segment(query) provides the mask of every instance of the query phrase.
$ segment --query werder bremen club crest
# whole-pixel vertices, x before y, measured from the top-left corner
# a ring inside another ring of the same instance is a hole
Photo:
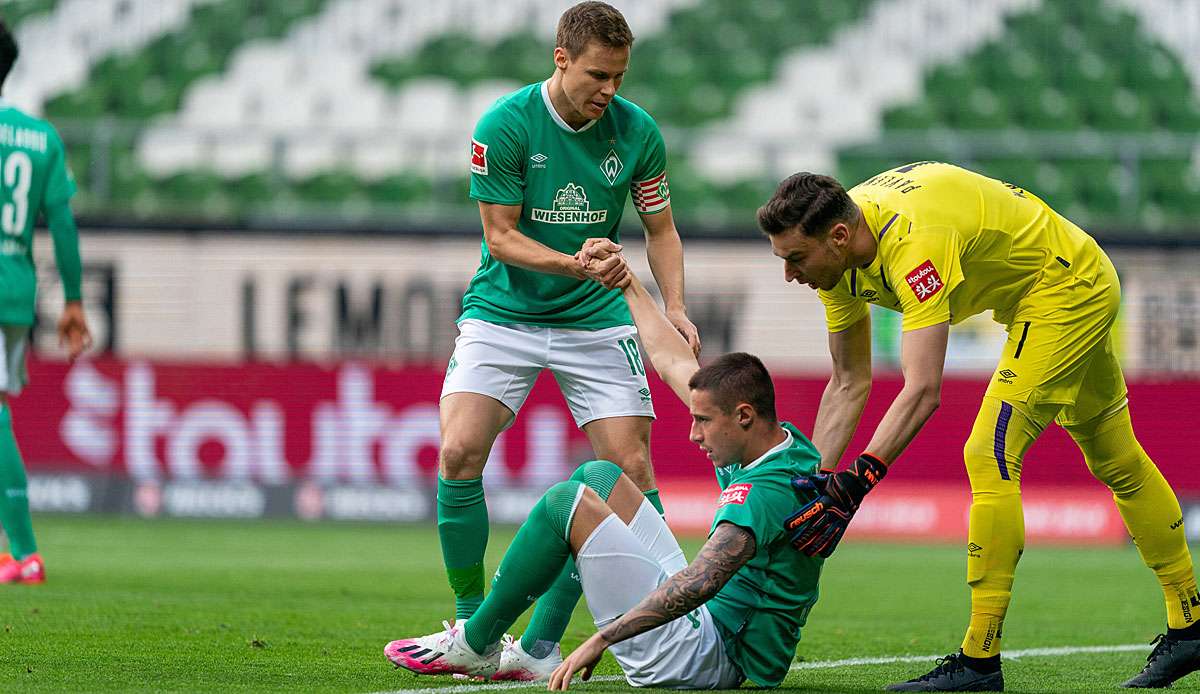
[[[582,186],[569,182],[565,187],[558,190],[555,195],[551,210],[535,208],[531,210],[531,221],[553,224],[593,224],[606,222],[608,209],[591,211],[586,192]]]

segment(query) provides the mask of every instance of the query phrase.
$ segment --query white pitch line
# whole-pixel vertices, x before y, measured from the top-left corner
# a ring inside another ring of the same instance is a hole
[[[1002,653],[1005,659],[1017,659],[1023,657],[1038,657],[1059,656],[1089,653],[1113,653],[1145,650],[1149,649],[1149,644],[1122,644],[1105,646],[1045,647],[1010,651]],[[930,661],[943,656],[923,655],[925,656],[900,656],[865,658],[857,658],[827,661],[800,662],[792,664],[791,670],[821,669],[848,666],[873,665]]]
[[[1034,648],[1010,651],[1003,654],[1006,659],[1018,659],[1024,657],[1050,657],[1094,653],[1115,653],[1146,650],[1151,646],[1141,643],[1100,646],[1075,646]],[[943,655],[915,655],[874,657],[792,663],[790,670],[803,670],[858,666],[931,661]],[[466,684],[432,688],[417,688],[376,692],[372,694],[449,694],[531,688],[544,689],[545,685],[541,683]],[[594,676],[589,682],[625,681],[623,675]]]

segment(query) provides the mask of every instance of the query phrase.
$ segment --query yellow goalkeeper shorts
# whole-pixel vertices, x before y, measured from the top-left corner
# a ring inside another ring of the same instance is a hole
[[[1062,284],[1036,290],[1022,299],[1014,312],[1001,358],[986,393],[1006,401],[1024,403],[1031,407],[1058,404],[1063,406],[1054,419],[1063,426],[1087,421],[1126,401],[1127,391],[1114,343],[1113,329],[1120,306],[1120,284],[1114,267],[1106,255],[1100,251],[1100,269],[1092,280],[1076,279],[1073,285]]]

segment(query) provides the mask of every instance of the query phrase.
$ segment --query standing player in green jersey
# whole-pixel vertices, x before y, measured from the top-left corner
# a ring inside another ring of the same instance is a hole
[[[649,428],[654,415],[634,325],[617,288],[628,278],[615,257],[585,270],[572,256],[590,236],[617,240],[621,216],[630,195],[645,228],[648,261],[664,297],[670,321],[698,354],[700,346],[696,328],[685,316],[681,241],[672,219],[663,138],[650,115],[616,94],[627,70],[633,36],[620,12],[601,2],[583,2],[567,10],[559,21],[552,77],[502,97],[480,118],[470,146],[471,197],[478,201],[483,225],[481,262],[464,298],[455,350],[448,366],[440,401],[441,441],[437,498],[438,527],[447,574],[456,598],[456,619],[470,618],[483,599],[488,520],[482,474],[497,435],[511,424],[541,371],[551,369],[577,423],[588,437],[596,456],[616,462],[661,512],[649,455]],[[504,672],[518,679],[545,679],[559,662],[558,645],[581,591],[569,565],[560,583],[544,596],[523,639],[508,649]]]
[[[797,502],[792,478],[805,479],[817,470],[821,455],[798,428],[776,419],[773,384],[759,359],[744,353],[726,354],[701,370],[691,350],[640,283],[633,278],[624,295],[657,373],[691,410],[693,422],[690,438],[712,459],[721,489],[710,536],[695,559],[685,567],[682,551],[665,523],[626,475],[608,461],[585,462],[568,481],[553,486],[534,507],[504,557],[490,593],[476,614],[439,635],[391,642],[384,651],[395,664],[421,674],[455,674],[489,677],[501,666],[500,644],[505,630],[553,583],[573,556],[598,631],[550,675],[550,689],[566,689],[576,671],[588,677],[604,651],[611,650],[630,685],[682,689],[736,688],[747,679],[761,686],[777,687],[787,674],[809,612],[816,601],[823,559],[795,552],[781,524]],[[617,247],[605,239],[580,256],[587,261],[593,252],[606,256]]]
[[[67,347],[71,360],[92,344],[82,308],[80,284],[81,268],[77,233],[69,202],[76,186],[67,169],[63,144],[51,124],[26,114],[0,99],[0,344],[0,496],[0,523],[8,540],[10,553],[0,555],[0,583],[42,583],[45,579],[44,565],[38,553],[30,517],[25,470],[13,433],[9,397],[17,395],[26,383],[25,354],[34,315],[36,278],[32,255],[33,229],[39,214],[43,214],[52,234],[57,266],[64,285],[66,302],[57,327],[60,340]],[[7,77],[19,53],[15,42],[6,26],[0,22],[0,86]]]

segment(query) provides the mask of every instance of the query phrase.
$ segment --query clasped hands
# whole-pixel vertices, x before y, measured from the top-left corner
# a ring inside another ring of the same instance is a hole
[[[578,267],[584,278],[596,281],[608,289],[626,289],[634,276],[621,252],[623,246],[607,238],[588,238],[581,248],[574,256]]]

